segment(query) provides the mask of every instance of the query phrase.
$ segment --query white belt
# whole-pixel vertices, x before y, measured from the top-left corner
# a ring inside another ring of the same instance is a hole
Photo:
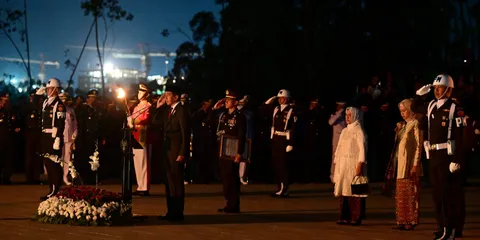
[[[441,150],[446,149],[448,148],[448,144],[446,143],[442,143],[438,144],[434,144],[430,145],[430,149],[428,150]]]
[[[45,133],[52,133],[53,131],[54,130],[50,128],[48,129],[42,129],[42,132]]]
[[[274,134],[278,136],[287,136],[287,132],[275,131]]]

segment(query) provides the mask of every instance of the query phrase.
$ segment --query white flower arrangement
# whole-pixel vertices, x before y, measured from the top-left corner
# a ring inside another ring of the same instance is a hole
[[[95,151],[92,156],[88,157],[93,161],[88,162],[91,164],[91,170],[93,171],[97,171],[100,166],[99,161],[99,152],[97,151]]]
[[[120,218],[128,211],[131,210],[131,204],[126,204],[122,202],[108,202],[104,203],[100,206],[95,206],[84,200],[75,201],[69,198],[54,196],[40,203],[35,218],[38,221],[46,223],[82,225],[91,225],[95,226],[100,225],[111,225]]]
[[[47,153],[45,154],[41,154],[42,157],[49,159],[54,162],[60,164],[61,167],[63,167],[66,162],[65,160],[61,158],[56,155]],[[78,174],[74,166],[73,161],[67,163],[69,167],[69,171],[72,178],[73,179],[77,178]],[[98,162],[98,159],[97,160]],[[99,167],[99,164],[98,165]]]

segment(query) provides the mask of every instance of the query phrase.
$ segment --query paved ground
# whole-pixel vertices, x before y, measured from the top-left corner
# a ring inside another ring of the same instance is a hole
[[[47,192],[48,187],[23,185],[9,186],[0,186],[0,240],[17,239],[83,239],[172,239],[176,240],[195,239],[308,239],[431,239],[435,226],[432,211],[432,205],[428,188],[423,191],[421,205],[421,225],[413,232],[402,232],[391,230],[395,223],[393,199],[373,193],[367,200],[367,219],[361,227],[335,225],[338,215],[338,200],[332,197],[331,185],[327,184],[292,185],[292,199],[272,199],[267,194],[275,189],[273,185],[250,185],[242,188],[242,214],[220,214],[215,210],[223,205],[220,185],[187,185],[186,212],[186,221],[182,224],[172,224],[157,220],[156,216],[165,212],[164,194],[163,185],[154,185],[152,189],[153,196],[134,198],[134,213],[149,216],[147,220],[130,227],[76,227],[72,226],[43,224],[30,221],[38,205],[38,197]],[[464,239],[480,239],[480,192],[478,187],[469,187],[467,191],[467,221]],[[121,185],[107,185],[102,187],[109,190],[120,191]]]

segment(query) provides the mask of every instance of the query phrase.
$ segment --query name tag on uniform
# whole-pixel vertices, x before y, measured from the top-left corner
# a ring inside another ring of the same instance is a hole
[[[57,118],[65,118],[65,112],[57,112]]]
[[[466,119],[467,118],[462,117],[458,117],[454,120],[456,120],[456,123],[457,127],[466,126],[467,126]]]

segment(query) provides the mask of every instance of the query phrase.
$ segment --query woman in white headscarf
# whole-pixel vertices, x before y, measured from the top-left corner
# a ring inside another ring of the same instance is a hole
[[[347,127],[342,131],[335,154],[334,165],[335,163],[334,182],[335,184],[334,195],[340,198],[340,219],[336,224],[343,224],[360,225],[365,215],[365,199],[368,195],[354,195],[351,191],[351,185],[355,176],[366,176],[366,164],[367,142],[367,137],[362,127],[362,113],[358,108],[350,107],[346,109],[346,117]]]
[[[411,109],[412,100],[406,99],[399,103],[399,107],[400,113],[405,122],[400,123],[400,127],[397,128],[395,154],[392,159],[394,171],[390,171],[396,174],[396,193],[395,197],[396,203],[396,213],[397,227],[394,229],[403,230],[413,230],[415,226],[419,223],[419,177],[423,176],[421,161],[421,157],[423,138],[423,133],[419,127],[419,123],[415,118],[415,116]]]

